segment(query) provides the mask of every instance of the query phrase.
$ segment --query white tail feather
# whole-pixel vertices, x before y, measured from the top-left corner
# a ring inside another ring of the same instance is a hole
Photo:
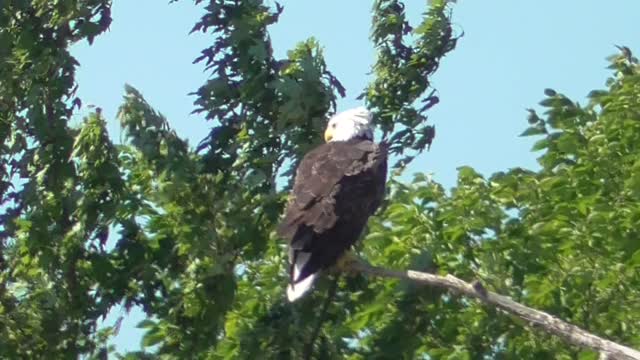
[[[297,282],[299,278],[301,270],[310,258],[312,254],[305,252],[299,252],[296,257],[296,263],[294,264],[293,275],[293,280],[294,284],[289,284],[287,288],[287,296],[289,301],[292,302],[298,299],[311,289],[316,278],[317,274],[312,274],[303,280],[299,282]]]
[[[290,283],[287,288],[287,296],[289,301],[291,302],[295,301],[301,297],[311,289],[316,278],[317,274],[312,274],[306,278],[293,286]]]

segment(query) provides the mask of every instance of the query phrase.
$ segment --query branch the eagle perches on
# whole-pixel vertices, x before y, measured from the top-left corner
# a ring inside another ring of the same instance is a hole
[[[405,271],[392,270],[373,266],[359,259],[349,264],[350,270],[373,276],[401,279],[421,284],[440,287],[465,296],[477,299],[485,304],[494,306],[505,312],[518,317],[552,335],[560,337],[573,345],[583,348],[587,348],[600,353],[600,359],[640,360],[640,352],[631,348],[602,338],[547,313],[526,306],[516,302],[508,297],[486,290],[480,282],[468,283],[452,275],[441,276],[427,273],[409,270]]]

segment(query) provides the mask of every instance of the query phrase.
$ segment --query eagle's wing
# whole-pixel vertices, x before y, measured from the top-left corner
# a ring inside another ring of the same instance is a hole
[[[295,284],[331,265],[356,241],[363,229],[369,216],[374,213],[384,196],[384,188],[386,180],[386,147],[366,141],[332,142],[321,145],[307,154],[299,165],[285,216],[278,229],[278,234],[288,240],[290,245],[291,283]]]

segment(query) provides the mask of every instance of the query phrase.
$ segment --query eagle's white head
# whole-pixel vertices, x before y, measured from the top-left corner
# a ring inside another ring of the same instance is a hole
[[[347,141],[359,137],[370,140],[373,140],[373,129],[371,123],[372,115],[368,110],[363,107],[358,107],[337,114],[330,118],[324,136],[326,142],[335,141]]]

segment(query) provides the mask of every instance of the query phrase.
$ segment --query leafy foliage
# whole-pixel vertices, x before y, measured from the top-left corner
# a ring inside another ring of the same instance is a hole
[[[413,149],[414,154],[407,155],[398,160],[395,167],[404,167],[420,152],[431,144],[435,135],[435,126],[426,125],[427,118],[425,112],[439,102],[435,89],[431,89],[428,77],[436,71],[443,55],[454,49],[457,42],[448,15],[449,0],[441,0],[431,1],[431,6],[426,13],[421,24],[414,29],[406,20],[404,3],[396,0],[377,0],[374,4],[374,9],[371,39],[378,50],[376,62],[373,69],[376,77],[361,96],[366,98],[369,108],[377,112],[378,124],[385,137],[391,133],[391,154],[402,154]]]
[[[592,332],[635,347],[640,346],[640,334],[633,325],[639,321],[640,244],[637,240],[638,202],[636,181],[639,132],[640,67],[636,58],[624,53],[611,58],[614,76],[607,81],[607,89],[590,92],[587,106],[581,106],[554,90],[545,90],[547,97],[540,104],[546,111],[543,117],[531,110],[530,127],[522,135],[541,137],[532,150],[542,151],[539,158],[540,170],[534,171],[517,168],[485,178],[469,167],[460,168],[457,184],[448,195],[441,186],[419,173],[411,184],[394,183],[389,206],[371,225],[371,231],[365,240],[365,253],[372,262],[394,267],[451,273],[470,279],[479,278],[490,288],[535,308],[545,310]],[[407,359],[426,353],[433,358],[566,358],[595,359],[598,355],[572,348],[556,339],[526,328],[521,320],[498,314],[492,309],[430,289],[417,289],[408,284],[389,285],[388,281],[375,281],[369,285],[367,299],[377,298],[374,302],[359,302],[360,311],[353,317],[365,316],[353,330],[368,335],[360,341],[364,358],[386,357],[400,353]]]
[[[103,244],[114,216],[114,205],[122,195],[123,186],[118,177],[117,155],[104,131],[104,121],[96,114],[87,120],[86,127],[81,131],[68,128],[67,122],[80,100],[75,97],[74,71],[77,64],[66,48],[73,42],[85,39],[90,41],[107,28],[111,20],[109,1],[82,1],[48,2],[5,1],[0,10],[0,136],[0,200],[2,211],[0,222],[0,357],[16,358],[62,357],[66,354],[93,352],[97,343],[96,320],[107,313],[112,304],[96,292],[100,281],[93,275],[104,257]],[[105,177],[97,171],[108,171]]]
[[[275,185],[289,183],[300,156],[319,141],[324,121],[345,89],[326,67],[321,46],[313,38],[301,42],[282,59],[274,58],[267,29],[284,11],[278,3],[271,8],[259,0],[206,2],[202,16],[192,30],[211,34],[213,43],[194,61],[205,65],[210,78],[194,92],[195,110],[212,123],[211,131],[194,150],[171,129],[169,121],[149,105],[139,91],[127,85],[118,117],[126,136],[125,144],[112,144],[99,108],[77,128],[68,127],[68,120],[81,102],[74,94],[75,59],[68,54],[68,45],[84,39],[90,42],[110,25],[110,1],[8,1],[0,11],[0,173],[0,358],[105,358],[115,350],[107,344],[119,326],[97,329],[98,321],[117,305],[141,307],[149,317],[141,323],[144,351],[118,355],[125,359],[180,358],[300,358],[309,351],[316,358],[532,358],[596,358],[524,326],[520,321],[442,291],[394,281],[332,275],[322,280],[313,294],[294,305],[284,301],[285,249],[272,230],[282,210],[286,194]],[[613,77],[582,106],[551,89],[545,92],[543,117],[531,109],[525,136],[539,136],[540,170],[514,169],[485,178],[469,167],[460,168],[458,184],[449,192],[420,173],[408,185],[393,179],[386,208],[373,220],[361,251],[371,262],[391,267],[454,273],[461,277],[482,279],[487,287],[625,344],[640,346],[638,329],[640,252],[636,228],[640,190],[638,171],[640,66],[625,47],[620,55],[612,58]],[[433,0],[418,27],[406,23],[402,1],[377,0],[373,8],[372,40],[378,49],[372,82],[362,94],[402,166],[430,145],[436,130],[427,124],[426,111],[439,101],[427,79],[456,43],[449,20],[450,4]],[[338,282],[332,299],[324,293]]]
[[[335,99],[346,91],[326,67],[320,46],[313,38],[302,42],[283,59],[274,59],[266,27],[276,22],[284,8],[276,4],[273,9],[256,0],[239,2],[210,1],[193,30],[212,34],[213,44],[194,61],[204,63],[211,77],[195,94],[195,111],[214,123],[211,132],[194,151],[172,131],[167,120],[146,102],[138,91],[128,86],[118,117],[126,134],[126,145],[113,145],[108,136],[100,109],[86,118],[80,129],[70,128],[67,122],[81,102],[75,95],[74,71],[77,63],[68,52],[68,45],[84,39],[90,42],[110,25],[110,1],[10,1],[0,10],[2,145],[2,232],[0,274],[1,357],[63,357],[83,354],[101,358],[111,351],[106,342],[118,327],[97,330],[97,322],[118,304],[142,307],[151,317],[139,326],[148,330],[142,345],[156,347],[158,354],[183,358],[221,353],[244,331],[243,325],[268,317],[275,302],[290,316],[292,311],[281,303],[281,276],[284,259],[270,232],[281,212],[284,198],[276,189],[276,179],[289,180],[300,156],[317,143],[326,115],[335,109]],[[256,281],[268,281],[274,300],[265,302],[241,323],[234,315],[244,306],[256,306],[243,300],[254,295]],[[314,318],[309,305],[307,319],[298,324],[309,323]],[[288,337],[279,337],[284,349],[289,343]],[[127,357],[145,357],[142,352]],[[433,59],[445,53],[433,53]]]

